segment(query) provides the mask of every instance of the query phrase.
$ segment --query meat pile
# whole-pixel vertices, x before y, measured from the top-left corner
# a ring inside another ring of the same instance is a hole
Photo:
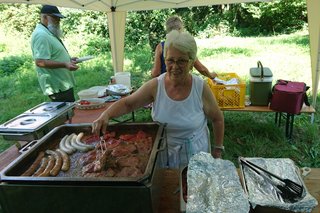
[[[115,132],[107,132],[103,137],[104,141],[102,142],[88,138],[88,140],[95,141],[96,144],[94,149],[84,154],[79,158],[79,162],[82,167],[81,175],[84,177],[137,177],[142,176],[147,165],[152,147],[152,137],[147,135],[144,131],[139,131],[135,134],[124,134],[117,137]],[[88,144],[91,141],[87,141]]]

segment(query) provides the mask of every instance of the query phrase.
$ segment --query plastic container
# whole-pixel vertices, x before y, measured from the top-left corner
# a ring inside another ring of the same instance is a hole
[[[270,69],[262,66],[262,64],[259,60],[257,63],[258,67],[250,69],[250,97],[251,105],[262,106],[266,106],[269,104],[271,92],[272,85],[273,75]]]
[[[222,108],[244,108],[245,106],[245,100],[246,84],[241,80],[237,74],[233,73],[220,73],[218,77],[218,78],[222,80],[227,81],[233,78],[234,78],[238,79],[240,83],[238,84],[225,85],[217,84],[211,79],[207,78],[207,82],[217,101],[219,107]]]
[[[115,83],[118,84],[122,84],[126,86],[130,89],[131,89],[131,74],[128,72],[119,72],[115,73]]]

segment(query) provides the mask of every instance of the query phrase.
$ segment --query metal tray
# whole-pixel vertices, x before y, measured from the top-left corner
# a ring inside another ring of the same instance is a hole
[[[275,196],[270,192],[264,195],[263,196],[254,192],[250,192],[248,185],[253,183],[258,188],[264,188],[268,186],[257,183],[255,182],[250,182],[250,175],[241,163],[240,158],[238,159],[240,170],[240,179],[242,183],[244,190],[247,195],[252,208],[250,212],[309,212],[305,209],[309,209],[310,210],[315,207],[313,206],[316,201],[309,193],[300,174],[299,168],[295,166],[292,160],[284,158],[253,158],[245,158],[259,165],[260,164],[254,161],[263,162],[272,168],[280,171],[282,175],[286,173],[288,178],[290,173],[290,179],[291,179],[298,183],[301,183],[304,189],[303,196],[302,200],[293,203],[281,202],[271,198]],[[250,200],[250,195],[257,199],[254,201]],[[301,211],[302,208],[307,211]],[[288,171],[295,171],[293,173]],[[288,167],[284,167],[285,164]]]
[[[36,143],[18,158],[6,167],[1,173],[1,180],[7,182],[27,182],[31,183],[44,182],[83,182],[105,182],[103,183],[112,182],[136,182],[134,183],[142,182],[150,177],[154,168],[155,161],[158,151],[161,150],[160,144],[163,130],[163,125],[151,122],[153,123],[135,123],[115,124],[108,126],[108,131],[114,131],[118,134],[128,134],[135,133],[139,130],[143,130],[153,138],[153,147],[151,151],[148,163],[144,173],[142,177],[89,177],[91,178],[85,177],[32,177],[20,176],[34,161],[40,151],[44,151],[48,149],[56,149],[62,137],[67,134],[84,132],[84,134],[91,135],[91,124],[67,124],[59,126],[55,128]]]
[[[59,125],[63,124],[73,116],[74,103],[56,102],[45,102],[41,104],[12,119],[11,119],[0,126],[0,135],[2,135],[5,140],[30,141],[39,139],[49,132],[55,127]]]
[[[41,139],[33,146],[3,170],[1,174],[0,195],[0,204],[3,212],[23,212],[44,213],[69,212],[86,213],[90,212],[101,213],[107,212],[112,213],[124,212],[129,213],[147,213],[158,212],[163,176],[163,169],[158,168],[160,163],[157,154],[159,150],[163,128],[163,126],[157,123],[130,123],[118,125],[110,125],[108,130],[117,130],[120,134],[124,132],[129,133],[141,129],[152,135],[154,142],[147,167],[143,176],[139,178],[72,178],[50,177],[45,178],[25,177],[20,177],[22,170],[25,170],[36,157],[39,151],[57,146],[57,141],[61,136],[71,132],[91,132],[91,124],[64,125],[57,127]]]

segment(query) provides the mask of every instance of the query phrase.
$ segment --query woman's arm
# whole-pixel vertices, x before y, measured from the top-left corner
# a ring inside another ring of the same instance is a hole
[[[115,118],[120,116],[131,112],[137,109],[153,102],[156,93],[157,85],[157,79],[151,79],[151,80],[142,85],[139,89],[132,94],[124,98],[122,98],[114,103],[103,112],[99,117],[99,118],[94,121],[92,125],[92,133],[99,135],[100,131],[105,132],[110,119]]]
[[[217,158],[221,158],[221,156],[223,149],[220,147],[223,147],[224,133],[224,118],[223,114],[220,109],[216,100],[208,85],[204,83],[203,93],[202,98],[203,99],[204,111],[207,117],[212,120],[213,126],[213,130],[212,130],[214,137],[214,142],[215,144],[213,149],[212,152],[213,157]]]
[[[162,50],[163,52],[162,48],[161,43],[159,43],[156,48],[155,53],[154,62],[154,66],[151,71],[152,78],[158,77],[161,73],[161,60]]]
[[[214,72],[210,73],[208,69],[198,60],[200,59],[196,59],[195,63],[194,61],[194,66],[199,72],[200,73],[205,76],[209,78],[214,78],[218,75]]]

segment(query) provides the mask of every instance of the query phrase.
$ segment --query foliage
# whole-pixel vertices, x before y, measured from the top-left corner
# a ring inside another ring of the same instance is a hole
[[[103,37],[98,37],[94,36],[96,37],[91,38],[85,45],[81,47],[82,51],[80,55],[98,55],[99,53],[103,53],[110,52],[111,50],[109,42],[109,40],[107,40]]]
[[[306,6],[306,0],[274,0],[274,1],[266,3],[235,4],[231,6],[231,10],[227,12],[227,16],[229,21],[230,27],[234,34],[245,35],[265,35],[286,33],[290,33],[294,32],[303,28],[307,21]]]
[[[307,23],[306,6],[306,0],[275,0],[267,3],[262,2],[256,3],[249,3],[218,5],[184,8],[155,10],[132,12],[127,12],[125,45],[127,49],[131,50],[142,46],[148,43],[153,51],[159,42],[165,38],[164,24],[169,16],[176,15],[181,16],[184,21],[186,30],[195,36],[200,34],[204,37],[208,38],[221,33],[237,35],[268,35],[293,32],[301,29]],[[66,17],[62,22],[62,27],[66,35],[89,34],[100,36],[102,38],[108,37],[107,14],[102,12],[90,11],[62,8],[61,11]],[[1,14],[0,20],[8,31],[17,31],[29,37],[35,25],[39,20],[39,13],[41,5],[15,4],[2,4],[0,8]]]
[[[22,35],[23,36],[30,36],[37,22],[39,22],[40,18],[39,13],[41,8],[37,5],[21,4],[1,4],[0,10],[1,14],[0,19],[0,23],[2,23],[5,28],[7,32],[16,32]]]
[[[6,57],[1,60],[0,61],[0,76],[10,75],[14,73],[19,71],[22,67],[23,69],[24,64],[29,62],[32,60],[30,56],[25,55],[17,56],[13,55],[15,56],[10,56]]]

